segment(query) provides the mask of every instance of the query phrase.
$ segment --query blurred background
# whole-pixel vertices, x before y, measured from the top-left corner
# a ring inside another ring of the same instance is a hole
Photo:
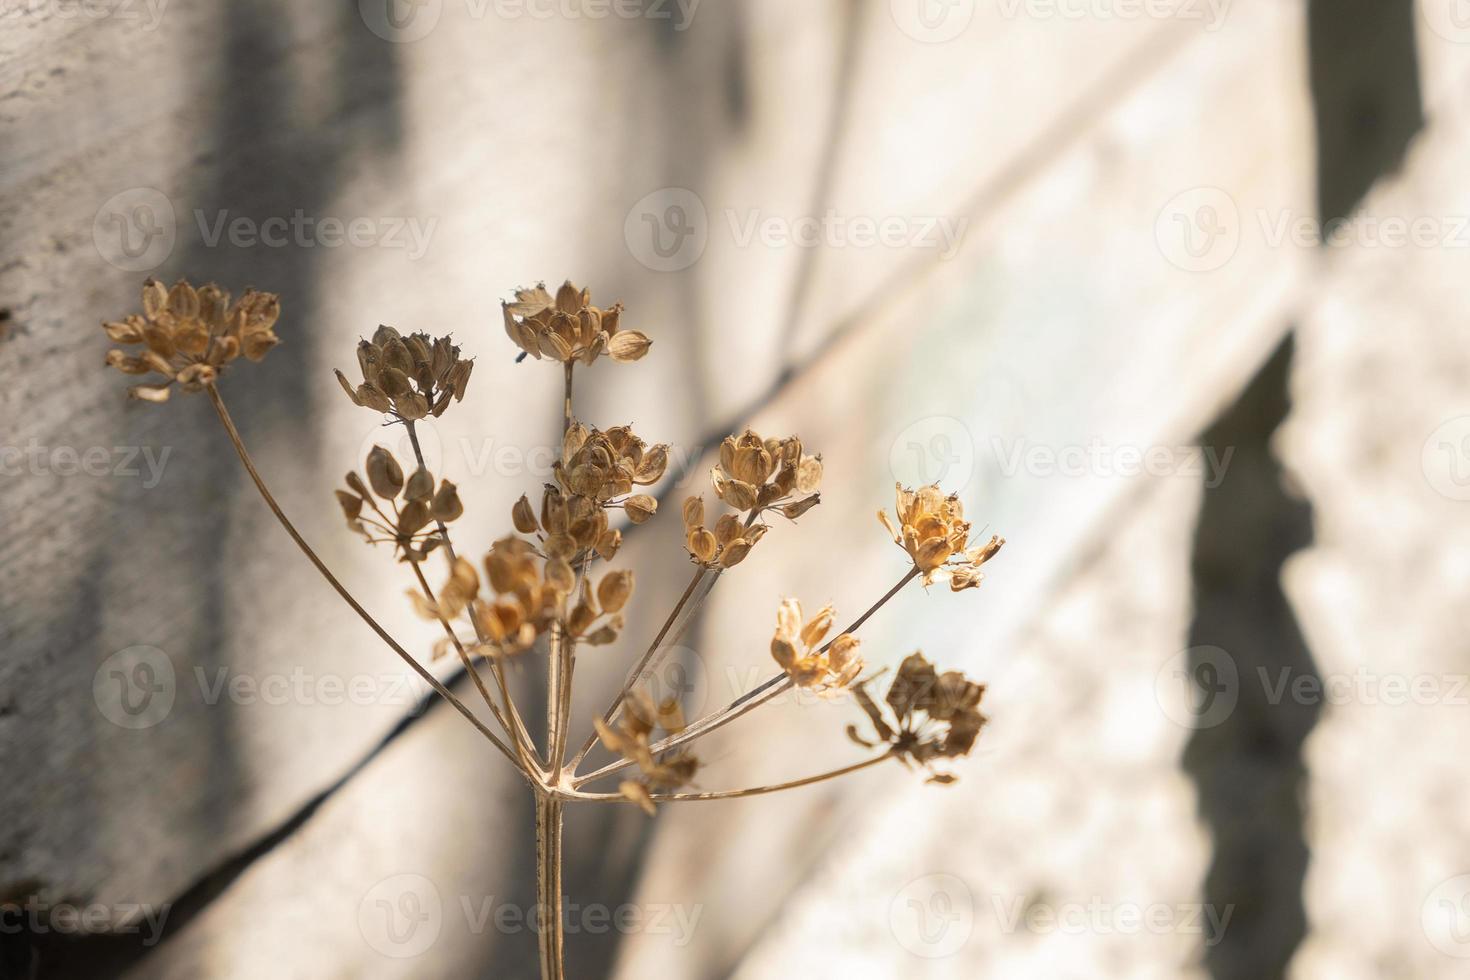
[[[0,0],[0,904],[0,977],[534,977],[532,805],[507,765],[371,636],[297,554],[245,480],[204,399],[128,404],[97,322],[135,310],[146,275],[280,292],[283,347],[222,386],[267,481],[332,567],[407,645],[427,657],[435,629],[411,614],[403,570],[343,529],[332,491],[386,431],[331,379],[376,324],[455,335],[478,364],[468,398],[425,433],[431,465],[464,488],[460,550],[478,553],[509,528],[510,503],[546,480],[560,422],[558,371],[515,360],[497,306],[517,286],[574,279],[656,341],[649,359],[581,374],[578,414],[674,445],[665,503],[706,488],[711,449],[739,426],[801,437],[827,461],[822,504],[723,579],[658,681],[696,716],[726,703],[770,672],[768,641],[782,595],[856,615],[903,573],[906,562],[873,518],[898,482],[940,482],[1008,545],[977,592],[906,590],[862,631],[869,661],[890,666],[915,649],[986,682],[990,727],[950,788],[892,766],[780,796],[661,809],[573,808],[566,835],[572,977],[1424,978],[1464,976],[1470,956],[1470,651],[1464,610],[1470,607],[1470,7],[1462,0],[497,0]],[[852,761],[852,706],[786,698],[701,743],[706,790],[793,778]],[[688,577],[673,505],[626,544],[640,581],[625,640],[579,662],[576,718],[591,719]],[[527,660],[514,681],[531,706],[543,675]],[[434,665],[468,699],[467,679]]]

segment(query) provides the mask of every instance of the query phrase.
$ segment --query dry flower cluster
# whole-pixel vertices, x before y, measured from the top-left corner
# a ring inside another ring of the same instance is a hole
[[[975,588],[1003,540],[974,543],[959,500],[934,487],[898,488],[895,516],[878,515],[910,560],[901,579],[848,627],[835,633],[836,611],[828,604],[808,617],[794,597],[780,603],[770,647],[777,674],[723,708],[689,723],[676,700],[656,700],[643,683],[723,574],[749,560],[775,513],[793,522],[818,504],[823,462],[795,436],[772,440],[747,429],[722,441],[710,486],[722,512],[711,519],[701,494],[682,501],[684,544],[694,568],[692,579],[580,750],[568,757],[572,681],[578,650],[617,642],[636,583],[633,571],[607,567],[620,552],[623,528],[656,518],[659,501],[647,491],[667,475],[670,447],[646,442],[625,425],[603,430],[587,426],[573,415],[574,372],[599,360],[638,361],[651,350],[647,335],[621,327],[622,307],[595,308],[588,291],[566,283],[553,295],[543,286],[519,290],[503,308],[504,328],[524,356],[558,362],[565,381],[562,450],[537,505],[525,494],[510,509],[512,532],[492,543],[477,565],[457,553],[448,528],[465,510],[457,488],[427,469],[414,424],[464,399],[473,365],[450,340],[383,327],[358,345],[359,385],[336,373],[349,400],[405,427],[416,458],[400,460],[378,445],[336,495],[348,525],[372,544],[387,544],[413,575],[412,603],[419,614],[443,627],[432,657],[456,653],[498,731],[440,681],[350,594],[285,516],[255,466],[216,386],[225,367],[241,355],[258,362],[276,343],[277,297],[251,290],[235,303],[217,287],[146,282],[142,314],[103,324],[111,340],[144,347],[137,356],[110,350],[106,362],[128,374],[159,373],[165,381],[130,389],[138,399],[164,401],[173,389],[208,394],[229,439],[269,508],[322,576],[385,643],[509,759],[533,792],[537,810],[537,868],[544,923],[540,936],[543,976],[562,977],[560,845],[564,805],[579,802],[632,803],[652,815],[659,803],[743,797],[791,789],[845,775],[892,759],[927,770],[932,783],[956,778],[935,764],[969,754],[986,720],[979,707],[985,689],[954,670],[940,673],[918,652],[904,659],[880,704],[868,694],[857,630],[910,581],[945,579],[954,592]],[[873,728],[871,739],[849,725],[847,734],[870,753],[853,765],[788,782],[713,792],[686,792],[702,769],[689,745],[795,686],[831,697],[848,691]],[[527,664],[545,662],[547,731],[539,742],[529,732],[506,680],[506,666]],[[581,764],[599,740],[613,760],[586,774]],[[424,566],[438,552],[448,572],[436,592]],[[616,792],[593,792],[589,785],[621,773]]]

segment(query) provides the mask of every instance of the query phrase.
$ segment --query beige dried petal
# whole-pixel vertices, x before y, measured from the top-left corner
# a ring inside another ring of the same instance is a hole
[[[833,605],[828,604],[818,611],[803,627],[800,634],[801,643],[809,649],[817,647],[822,641],[831,628],[835,618],[835,609]]]
[[[796,486],[798,491],[805,494],[815,493],[819,489],[823,475],[823,464],[820,456],[809,456],[802,459],[798,469],[798,474]]]

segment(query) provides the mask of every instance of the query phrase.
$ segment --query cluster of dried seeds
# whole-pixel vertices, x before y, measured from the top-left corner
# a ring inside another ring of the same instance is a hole
[[[164,381],[130,387],[129,396],[154,403],[167,401],[175,384],[186,393],[195,393],[214,383],[228,364],[243,354],[248,360],[259,362],[280,341],[274,331],[280,310],[278,296],[250,289],[232,304],[230,294],[212,283],[198,288],[181,279],[170,289],[151,277],[142,289],[142,314],[130,314],[122,320],[102,323],[109,340],[124,345],[143,345],[136,355],[117,348],[109,351],[105,363],[128,375],[160,374]]]
[[[356,405],[392,415],[400,421],[415,421],[431,415],[437,418],[446,411],[451,401],[463,401],[474,364],[473,359],[463,359],[449,336],[434,339],[426,333],[414,333],[404,338],[394,327],[379,326],[371,340],[361,340],[357,352],[363,382],[354,387],[340,369],[334,373],[351,401]]]
[[[956,780],[952,774],[932,771],[934,760],[968,755],[987,720],[979,708],[986,686],[971,682],[959,671],[950,671],[940,674],[920,652],[905,657],[885,697],[888,719],[866,692],[864,682],[852,688],[860,706],[872,722],[879,744],[887,744],[896,756],[916,763],[930,770],[932,783],[950,783]],[[871,748],[875,744],[861,737],[854,726],[849,726],[847,735],[859,744]]]
[[[848,633],[841,634],[829,643],[822,643],[834,624],[835,608],[829,603],[808,620],[804,619],[801,603],[792,597],[783,601],[778,610],[776,630],[771,643],[772,656],[797,686],[814,691],[837,691],[848,687],[857,677],[864,665],[858,654],[860,640]]]
[[[941,574],[947,577],[952,591],[958,592],[979,586],[983,578],[980,568],[1004,546],[1004,539],[994,535],[985,544],[972,547],[970,540],[971,524],[964,520],[963,507],[956,494],[945,495],[935,484],[912,490],[897,484],[896,489],[896,506],[897,528],[884,510],[878,512],[879,519],[895,540],[910,556],[928,584]]]
[[[793,521],[819,502],[818,490],[822,477],[821,456],[805,455],[800,438],[764,439],[749,428],[739,435],[727,437],[721,444],[718,462],[711,473],[716,496],[736,511],[761,513],[769,509],[776,509]]]
[[[369,543],[391,542],[404,561],[420,562],[445,541],[437,532],[437,524],[451,522],[462,516],[463,508],[455,484],[446,479],[438,482],[426,468],[418,467],[406,479],[402,466],[387,449],[376,445],[370,452],[366,462],[366,481],[353,470],[345,478],[348,489],[335,492],[350,529],[362,534]],[[391,514],[383,509],[383,504],[392,510]]]
[[[616,727],[596,718],[595,725],[600,740],[611,751],[636,764],[640,772],[641,779],[621,781],[619,791],[624,797],[636,803],[651,816],[656,811],[651,793],[672,791],[690,783],[700,766],[697,758],[687,751],[679,750],[655,754],[651,748],[651,733],[660,728],[670,735],[680,734],[687,726],[678,700],[672,698],[656,703],[646,692],[637,691],[631,694]]]
[[[516,290],[516,302],[503,304],[503,316],[506,333],[529,356],[567,363],[579,362],[589,366],[604,354],[619,362],[638,361],[648,352],[651,342],[642,332],[620,329],[621,305],[603,309],[592,306],[588,289],[576,287],[568,281],[561,286],[554,298],[541,283],[534,288]]]

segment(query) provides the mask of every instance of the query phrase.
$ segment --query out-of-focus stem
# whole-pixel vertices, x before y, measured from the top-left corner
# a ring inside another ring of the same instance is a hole
[[[212,383],[206,388],[219,418],[238,456],[261,496],[278,521],[301,551],[344,601],[428,686],[447,701],[504,754],[514,762],[516,758],[507,745],[476,717],[473,712],[410,654],[371,616],[341,583],[304,539],[283,512],[258,472],[217,388]],[[531,773],[521,772],[524,779],[534,783]]]

